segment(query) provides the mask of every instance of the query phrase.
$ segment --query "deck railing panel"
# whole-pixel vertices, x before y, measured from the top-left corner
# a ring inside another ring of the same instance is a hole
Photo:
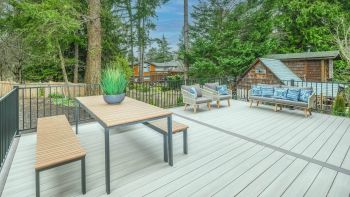
[[[19,130],[18,125],[18,88],[14,88],[14,89],[4,96],[0,98],[0,169],[2,167],[10,147],[16,134],[18,134]]]

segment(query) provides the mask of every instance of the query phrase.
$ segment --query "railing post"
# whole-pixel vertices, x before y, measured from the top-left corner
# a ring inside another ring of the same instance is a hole
[[[294,79],[291,79],[291,86],[294,86],[294,81],[295,83]]]
[[[16,137],[20,137],[19,130],[19,86],[14,86],[15,92],[16,102],[15,100],[16,105],[15,103],[16,117]]]

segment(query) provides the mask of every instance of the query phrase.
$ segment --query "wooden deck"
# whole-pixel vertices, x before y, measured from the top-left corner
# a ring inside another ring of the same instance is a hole
[[[350,190],[350,119],[314,113],[311,117],[305,119],[302,111],[285,109],[281,112],[274,112],[270,106],[248,107],[248,103],[238,101],[234,101],[230,107],[223,106],[220,110],[214,107],[209,112],[205,106],[195,114],[191,110],[185,111],[181,108],[170,109],[174,112],[174,120],[189,125],[189,155],[182,154],[182,134],[174,135],[174,167],[170,167],[163,160],[161,135],[142,125],[133,126],[113,131],[110,138],[111,156],[111,196],[236,196],[327,196],[349,196]],[[29,134],[21,137],[2,196],[31,196],[35,194],[34,171],[36,134]],[[81,144],[87,152],[86,160],[87,180],[87,196],[105,196],[104,157],[104,150],[103,129],[95,123],[81,125],[79,137]],[[73,163],[43,172],[41,176],[41,196],[81,196],[80,175],[80,163]]]

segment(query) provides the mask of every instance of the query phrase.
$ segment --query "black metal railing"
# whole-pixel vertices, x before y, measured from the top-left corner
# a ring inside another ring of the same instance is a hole
[[[289,80],[283,81],[275,81],[267,79],[227,77],[221,77],[219,78],[207,78],[184,80],[165,80],[137,82],[131,81],[128,86],[126,92],[127,96],[163,108],[169,108],[183,105],[181,91],[181,85],[203,84],[210,82],[218,82],[227,85],[233,92],[233,98],[239,100],[248,100],[248,92],[252,85],[261,84],[277,84],[302,87],[312,87],[317,95],[316,100],[316,108],[313,110],[331,114],[334,100],[339,91],[344,91],[344,89],[349,89],[350,84],[331,82],[315,82],[293,81]],[[26,131],[28,130],[33,131],[36,127],[37,118],[48,116],[65,114],[71,123],[75,121],[75,102],[74,97],[97,95],[102,93],[98,84],[71,84],[67,86],[62,85],[21,86],[18,90],[19,98],[19,131]],[[88,121],[93,119],[85,111],[81,111],[80,121]]]
[[[19,97],[18,96],[19,104],[19,129],[21,132],[26,131],[33,131],[36,127],[37,119],[41,117],[51,116],[58,115],[65,115],[71,123],[75,121],[75,97],[86,96],[98,95],[101,93],[100,86],[95,84],[70,84],[68,85],[51,85],[21,86],[18,91]],[[87,121],[92,120],[88,113],[82,110],[80,113],[80,121]]]
[[[12,142],[16,134],[18,134],[19,130],[18,125],[18,88],[14,88],[14,89],[4,96],[0,98],[0,169],[2,167]]]

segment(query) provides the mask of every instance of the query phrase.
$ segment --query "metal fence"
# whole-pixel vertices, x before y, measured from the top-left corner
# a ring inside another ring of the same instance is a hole
[[[18,125],[18,90],[19,89],[15,88],[6,95],[0,98],[0,169],[2,167],[9,149],[13,140],[15,136],[19,132]]]
[[[18,88],[19,110],[19,131],[33,131],[36,127],[37,118],[48,116],[65,114],[71,123],[75,121],[75,102],[74,97],[97,95],[102,93],[98,84],[70,84],[69,86],[61,85],[25,86]],[[220,78],[181,80],[164,80],[158,81],[130,82],[126,91],[127,96],[163,108],[169,108],[183,105],[181,91],[181,85],[203,84],[210,82],[216,82],[227,85],[233,92],[233,98],[239,100],[248,100],[248,92],[252,85],[261,84],[270,84],[274,81],[263,79],[252,79],[246,78],[242,79],[233,77],[222,77]],[[316,93],[317,97],[316,100],[317,104],[315,110],[330,113],[332,108],[333,101],[339,91],[349,88],[349,84],[331,82],[329,83],[314,82],[294,81],[281,81],[280,84],[284,85],[302,87],[312,87]],[[80,121],[90,121],[92,119],[86,111],[80,110]]]

